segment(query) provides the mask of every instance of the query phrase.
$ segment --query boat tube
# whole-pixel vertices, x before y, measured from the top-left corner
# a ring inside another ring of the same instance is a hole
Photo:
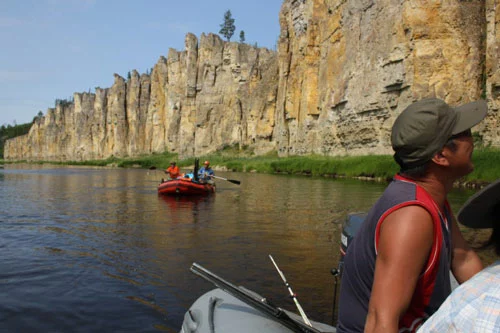
[[[159,184],[158,189],[158,194],[163,195],[206,195],[215,192],[215,184],[207,183],[202,183],[189,178],[181,178],[180,178],[163,181]]]
[[[181,333],[210,333],[214,332],[223,333],[235,332],[242,333],[264,332],[277,333],[304,332],[309,333],[333,333],[337,330],[332,326],[322,323],[311,321],[312,327],[307,325],[299,315],[275,306],[270,301],[258,294],[241,286],[236,286],[218,276],[194,262],[191,267],[191,271],[197,275],[214,284],[217,288],[206,293],[197,299],[186,313],[182,326]],[[365,213],[352,213],[347,216],[342,226],[340,246],[341,258],[337,269],[332,270],[335,280],[335,291],[333,303],[333,313],[335,313],[336,302],[337,276],[341,276],[345,251],[362,224],[366,215]]]
[[[275,306],[265,298],[250,290],[240,286],[236,286],[218,276],[194,262],[191,267],[192,272],[219,287],[210,291],[198,298],[186,313],[182,326],[181,333],[231,333],[235,332],[242,333],[264,332],[277,333],[301,332],[306,333],[335,333],[337,329],[326,324],[311,321],[312,326],[308,326],[299,315]]]

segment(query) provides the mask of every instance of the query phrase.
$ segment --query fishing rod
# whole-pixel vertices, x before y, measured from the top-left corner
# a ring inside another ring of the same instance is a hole
[[[312,325],[298,301],[296,295],[292,290],[290,285],[287,281],[284,275],[277,265],[275,261],[271,255],[269,255],[270,258],[275,267],[282,279],[296,305],[297,308],[302,318],[306,324],[312,327]]]
[[[243,287],[238,287],[220,277],[196,263],[193,263],[190,269],[193,273],[212,283],[220,289],[226,292],[271,318],[273,318],[285,326],[289,328],[294,332],[305,333],[320,333],[322,332],[312,326],[308,326],[300,321],[289,316],[285,310],[275,306],[267,299]]]

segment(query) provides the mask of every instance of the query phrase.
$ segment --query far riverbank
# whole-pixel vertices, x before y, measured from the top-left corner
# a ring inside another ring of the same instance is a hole
[[[304,156],[278,157],[275,153],[263,156],[255,156],[246,151],[241,151],[234,148],[229,148],[214,154],[198,157],[200,161],[209,160],[214,170],[222,170],[244,172],[273,173],[280,173],[313,176],[344,178],[357,178],[381,181],[389,181],[399,169],[396,163],[391,155],[375,155],[336,157],[312,155]],[[194,163],[194,158],[181,159],[175,154],[163,153],[130,158],[109,158],[105,160],[52,162],[46,161],[37,162],[21,161],[12,162],[0,160],[0,164],[17,163],[23,162],[28,163],[42,164],[108,166],[129,168],[166,169],[171,161],[175,160],[180,168],[186,170],[192,170]],[[495,180],[500,178],[500,150],[491,148],[479,148],[474,151],[473,160],[475,167],[474,172],[460,180],[456,185],[462,187],[480,187]]]

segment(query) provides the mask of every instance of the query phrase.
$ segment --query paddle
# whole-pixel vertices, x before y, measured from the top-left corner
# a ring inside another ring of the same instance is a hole
[[[241,184],[241,182],[237,180],[228,179],[212,175],[209,175],[209,176],[214,178],[223,180],[239,185]]]
[[[147,169],[151,170],[155,170],[154,171],[155,176],[157,176],[157,173],[158,171],[156,166],[151,166]],[[160,184],[164,182],[164,179],[162,178],[161,177]],[[148,170],[148,174],[149,176],[149,172]],[[153,181],[156,182],[158,181]]]

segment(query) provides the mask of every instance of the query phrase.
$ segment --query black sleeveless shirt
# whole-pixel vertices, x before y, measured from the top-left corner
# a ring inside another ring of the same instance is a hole
[[[434,226],[434,239],[431,251],[424,270],[420,276],[409,307],[404,315],[400,318],[399,327],[399,332],[415,332],[425,319],[434,313],[451,292],[450,276],[451,254],[451,234],[448,229],[448,221],[451,221],[449,204],[445,204],[446,209],[443,216],[430,195],[421,187],[412,181],[397,174],[383,194],[367,215],[366,219],[349,246],[345,258],[340,295],[338,332],[363,332],[365,324],[374,276],[380,227],[384,220],[391,212],[408,205],[418,205],[426,209],[432,215]]]

